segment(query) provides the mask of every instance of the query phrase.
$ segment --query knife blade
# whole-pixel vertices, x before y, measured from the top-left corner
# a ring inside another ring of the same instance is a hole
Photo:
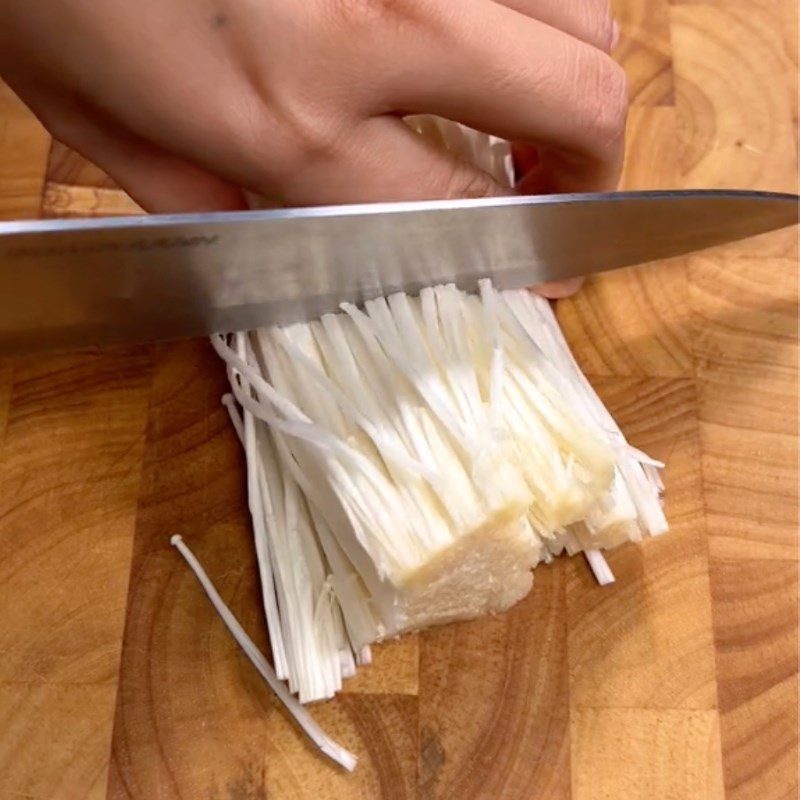
[[[795,224],[798,220],[798,196],[768,192],[700,190],[633,192],[370,204],[247,212],[0,223],[0,353],[57,347],[178,338],[312,319],[337,308],[342,301],[358,302],[395,291],[416,292],[427,286],[451,281],[470,291],[482,277],[490,277],[499,288],[513,288],[671,257]]]

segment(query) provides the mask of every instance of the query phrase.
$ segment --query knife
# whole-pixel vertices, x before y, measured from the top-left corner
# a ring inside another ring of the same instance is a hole
[[[423,287],[451,281],[470,291],[481,277],[490,277],[499,288],[513,288],[671,257],[798,223],[798,196],[765,192],[705,190],[609,193],[371,204],[244,212],[0,223],[0,354],[58,347],[178,338],[312,319],[337,308],[342,301],[358,302],[395,291],[417,292]]]

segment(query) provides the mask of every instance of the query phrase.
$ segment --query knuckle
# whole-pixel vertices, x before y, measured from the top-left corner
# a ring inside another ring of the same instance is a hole
[[[561,5],[563,12],[571,21],[571,32],[585,43],[609,53],[612,44],[614,27],[614,18],[609,0],[561,0]]]
[[[593,43],[598,47],[606,52],[611,51],[614,34],[614,19],[611,7],[606,1],[601,3],[592,5],[589,13],[590,15],[589,26]]]
[[[310,112],[304,111],[300,113],[283,113],[282,118],[282,127],[297,158],[304,162],[316,162],[329,160],[334,157],[340,148],[342,136],[342,128],[328,117]]]
[[[460,163],[454,166],[444,182],[442,199],[473,199],[494,196],[500,193],[498,185],[488,174],[476,169],[471,169]]]
[[[334,158],[341,149],[346,127],[340,117],[323,108],[316,107],[313,103],[285,100],[262,105],[262,110],[259,140],[271,151],[279,152],[284,156],[288,167],[298,167],[308,163],[317,164]]]
[[[399,20],[415,18],[418,14],[417,8],[418,4],[417,0],[327,0],[329,15],[350,27],[354,25],[367,25],[392,19]]]
[[[246,120],[230,127],[223,138],[226,149],[237,153],[242,163],[247,165],[247,175],[261,187],[267,186],[273,188],[290,186],[302,175],[336,159],[341,149],[346,129],[339,118],[301,103],[273,102],[267,105],[261,97],[254,97]]]
[[[581,77],[583,84],[591,89],[587,111],[587,122],[598,145],[602,152],[607,152],[616,148],[624,137],[628,111],[628,86],[627,77],[624,70],[609,58],[595,51],[598,55],[592,58],[586,74]]]

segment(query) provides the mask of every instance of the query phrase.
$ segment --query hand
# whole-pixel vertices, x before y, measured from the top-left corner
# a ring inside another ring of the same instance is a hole
[[[535,148],[537,162],[525,179],[526,186],[555,191],[601,190],[615,186],[620,172],[627,105],[625,73],[608,57],[615,31],[607,0],[157,0],[0,0],[0,73],[56,137],[103,168],[144,208],[159,212],[243,208],[242,186],[280,204],[294,205],[495,195],[504,192],[488,175],[439,151],[405,126],[400,117],[412,113],[434,113]]]

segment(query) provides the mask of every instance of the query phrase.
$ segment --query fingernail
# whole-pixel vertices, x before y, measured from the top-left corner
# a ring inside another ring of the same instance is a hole
[[[582,276],[558,281],[551,281],[543,283],[530,287],[536,293],[553,300],[565,298],[574,294],[580,289],[585,280]]]
[[[620,27],[618,22],[614,19],[612,26],[612,37],[611,46],[612,50],[616,48],[620,38]]]

